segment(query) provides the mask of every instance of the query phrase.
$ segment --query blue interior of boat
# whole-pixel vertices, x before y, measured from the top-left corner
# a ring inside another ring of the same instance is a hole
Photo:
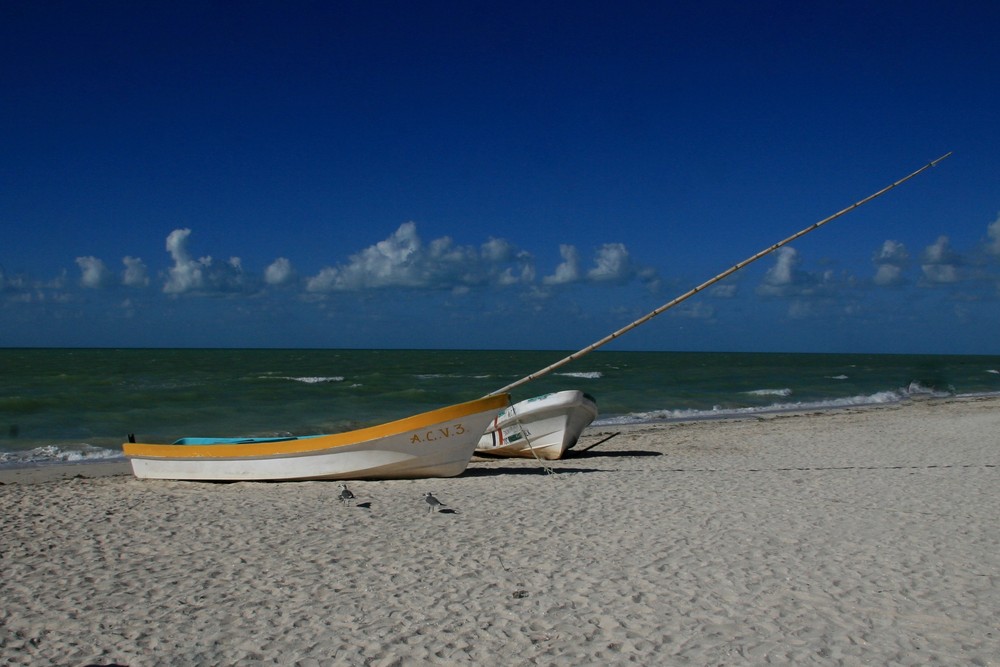
[[[182,438],[174,442],[175,445],[201,445],[224,444],[247,444],[277,442],[297,440],[321,437],[317,435],[309,436],[262,437],[234,437],[230,438],[220,437],[188,437]]]

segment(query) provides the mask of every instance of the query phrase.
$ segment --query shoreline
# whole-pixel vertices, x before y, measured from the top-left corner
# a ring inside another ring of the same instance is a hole
[[[903,400],[890,403],[869,403],[838,406],[798,406],[779,409],[748,409],[744,412],[713,415],[708,413],[695,417],[672,417],[642,421],[602,422],[600,417],[584,431],[580,444],[568,452],[567,459],[589,445],[585,441],[594,434],[610,431],[626,432],[650,426],[668,426],[686,424],[750,421],[841,412],[905,409],[909,405],[925,403],[945,403],[990,400],[996,400],[1000,405],[1000,395],[991,393],[954,396],[913,395]],[[132,476],[131,466],[128,460],[124,456],[88,460],[70,461],[43,461],[0,465],[0,485],[44,483],[79,478],[91,479],[118,476]],[[497,460],[491,457],[473,456],[472,463]]]

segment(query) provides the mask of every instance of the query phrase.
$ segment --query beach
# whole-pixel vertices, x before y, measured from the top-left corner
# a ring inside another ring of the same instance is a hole
[[[349,482],[357,502],[343,505],[336,482],[222,484],[135,480],[122,462],[26,468],[1,472],[0,663],[12,665],[363,665],[488,664],[517,665],[1000,664],[1000,398],[912,400],[889,406],[753,416],[739,419],[592,427],[562,461],[474,459],[462,477],[444,479]],[[430,513],[422,495],[431,491],[447,507]]]

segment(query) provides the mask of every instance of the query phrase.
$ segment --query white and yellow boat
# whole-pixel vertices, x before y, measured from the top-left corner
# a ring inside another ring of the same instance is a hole
[[[137,478],[212,481],[276,481],[334,479],[395,479],[457,476],[464,472],[484,431],[500,410],[509,405],[509,394],[498,394],[379,425],[348,432],[324,435],[281,438],[185,438],[169,444],[124,443],[123,449]]]
[[[578,390],[566,390],[538,396],[510,405],[495,416],[480,439],[475,454],[494,456],[535,458],[547,460],[560,460],[567,449],[575,445],[584,429],[597,417],[598,411],[596,400],[590,395]]]

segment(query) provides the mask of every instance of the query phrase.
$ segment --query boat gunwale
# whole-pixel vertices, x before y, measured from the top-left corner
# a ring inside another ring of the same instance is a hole
[[[579,390],[561,390],[511,403],[508,407],[504,409],[488,427],[487,432],[502,428],[500,424],[516,423],[527,417],[532,417],[535,413],[539,413],[570,409],[584,409],[593,414],[593,421],[599,414],[599,407],[595,398],[586,392]],[[564,399],[567,394],[580,394],[571,401]],[[560,395],[564,397],[561,402],[552,398]],[[546,401],[552,401],[547,405],[538,405]],[[509,414],[502,414],[510,409],[515,409]],[[523,406],[520,411],[516,410],[519,406]]]
[[[270,458],[282,456],[305,456],[352,445],[359,445],[421,429],[488,411],[501,410],[509,404],[509,394],[497,394],[458,404],[452,405],[385,423],[339,433],[263,442],[206,444],[195,445],[173,444],[123,443],[123,450],[126,458],[153,459],[233,459]]]

